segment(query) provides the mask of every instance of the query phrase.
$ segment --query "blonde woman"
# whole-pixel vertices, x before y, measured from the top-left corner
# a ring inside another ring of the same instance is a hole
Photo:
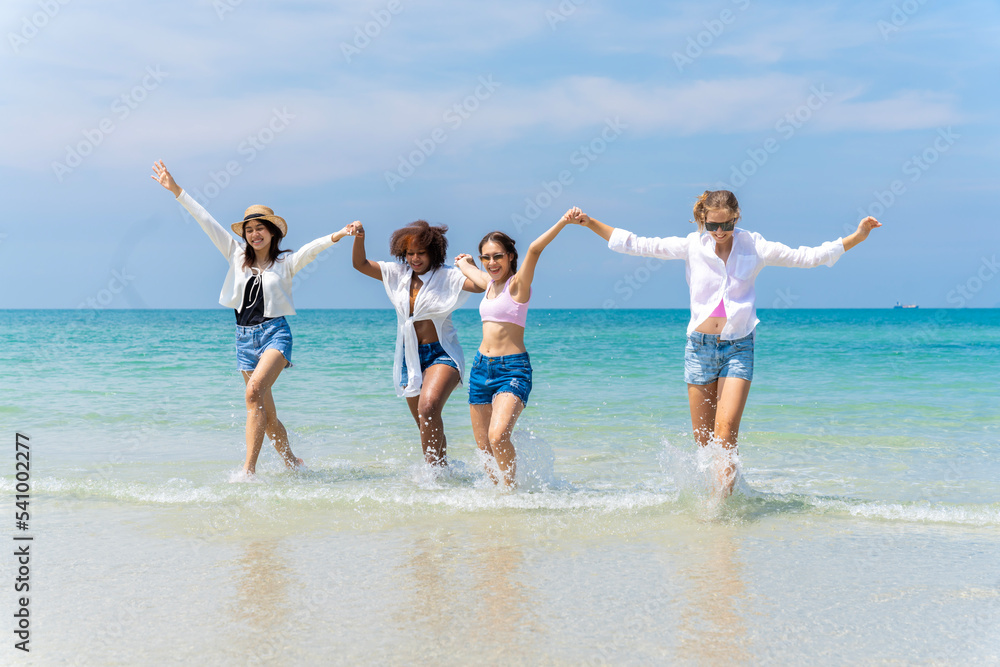
[[[692,424],[696,440],[701,447],[716,442],[729,453],[728,460],[718,466],[716,473],[717,492],[720,497],[730,496],[735,480],[735,457],[739,427],[753,377],[754,334],[757,323],[754,284],[756,276],[766,266],[810,268],[824,264],[831,267],[841,255],[866,239],[871,231],[881,225],[874,217],[865,217],[851,235],[814,247],[792,248],[736,226],[742,215],[735,194],[726,190],[704,192],[697,200],[692,213],[699,230],[683,237],[640,237],[623,229],[616,229],[583,215],[575,220],[606,240],[611,250],[627,254],[665,259],[682,259],[686,262],[691,311],[685,355],[685,371]]]

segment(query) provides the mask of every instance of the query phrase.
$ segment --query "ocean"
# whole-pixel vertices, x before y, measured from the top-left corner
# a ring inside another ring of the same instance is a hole
[[[234,483],[244,454],[243,381],[235,369],[232,311],[0,311],[0,410],[7,453],[0,480],[9,545],[0,561],[6,664],[69,665],[204,664],[541,665],[702,664],[1000,664],[1000,310],[760,310],[753,384],[741,427],[738,490],[720,508],[709,503],[707,460],[693,443],[682,367],[687,310],[531,310],[526,335],[535,385],[514,437],[519,454],[519,490],[501,494],[487,481],[476,456],[464,385],[455,391],[444,410],[450,468],[442,474],[423,466],[416,427],[390,382],[396,317],[390,310],[303,310],[291,319],[294,367],[283,372],[274,388],[276,406],[306,471],[286,471],[266,441],[254,483]],[[16,524],[16,433],[30,452],[30,490],[24,529]],[[453,316],[469,362],[482,333],[475,309]],[[21,566],[12,553],[30,544],[28,592],[14,592]],[[15,649],[20,609],[29,609],[30,654]]]

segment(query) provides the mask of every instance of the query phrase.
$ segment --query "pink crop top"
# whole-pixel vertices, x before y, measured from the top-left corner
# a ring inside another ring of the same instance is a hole
[[[529,296],[529,302],[522,304],[514,301],[509,293],[508,288],[511,277],[505,284],[502,293],[491,299],[484,295],[479,308],[482,321],[487,322],[512,323],[522,327],[525,326],[528,307],[530,302],[530,292]],[[489,294],[489,289],[495,282],[491,281],[485,294]]]
[[[727,317],[724,302],[721,298],[718,305],[713,311],[710,315],[710,317]]]

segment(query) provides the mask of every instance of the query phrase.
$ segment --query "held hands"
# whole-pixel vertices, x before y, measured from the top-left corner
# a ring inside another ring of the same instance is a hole
[[[355,221],[347,225],[343,230],[345,235],[354,236],[360,239],[364,239],[365,233],[362,223],[359,221]]]
[[[454,261],[456,266],[461,267],[461,262],[466,262],[469,266],[476,267],[475,260],[471,255],[464,253],[457,255]]]
[[[575,224],[588,227],[592,219],[578,207],[574,207],[567,211],[567,212],[560,221],[570,224]]]
[[[179,196],[182,190],[177,184],[165,166],[162,160],[153,164],[153,168],[154,174],[150,177],[162,186],[174,194],[175,197]]]
[[[347,236],[353,235],[352,231],[356,224],[358,227],[362,224],[358,221],[349,224],[339,231],[333,234],[332,237],[333,242],[335,243]]]
[[[576,207],[572,207],[565,213],[559,221],[562,224],[583,224],[580,218],[585,216],[580,208]]]

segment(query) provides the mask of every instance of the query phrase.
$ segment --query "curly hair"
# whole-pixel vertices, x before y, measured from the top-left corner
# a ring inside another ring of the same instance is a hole
[[[727,210],[732,213],[734,222],[740,220],[741,212],[737,199],[731,191],[725,190],[710,191],[706,190],[702,195],[698,197],[693,209],[694,220],[692,222],[697,223],[699,231],[704,231],[704,225],[709,210]]]
[[[448,230],[448,226],[431,226],[427,221],[417,220],[404,227],[393,232],[390,239],[390,253],[399,260],[405,262],[407,251],[412,248],[423,248],[427,252],[431,269],[436,269],[444,264],[447,253],[448,242],[445,235]]]
[[[510,259],[512,275],[517,272],[517,262],[518,254],[515,245],[515,241],[506,234],[500,231],[493,231],[483,237],[479,244],[478,251],[482,255],[483,247],[487,242],[494,242],[503,247]]]

